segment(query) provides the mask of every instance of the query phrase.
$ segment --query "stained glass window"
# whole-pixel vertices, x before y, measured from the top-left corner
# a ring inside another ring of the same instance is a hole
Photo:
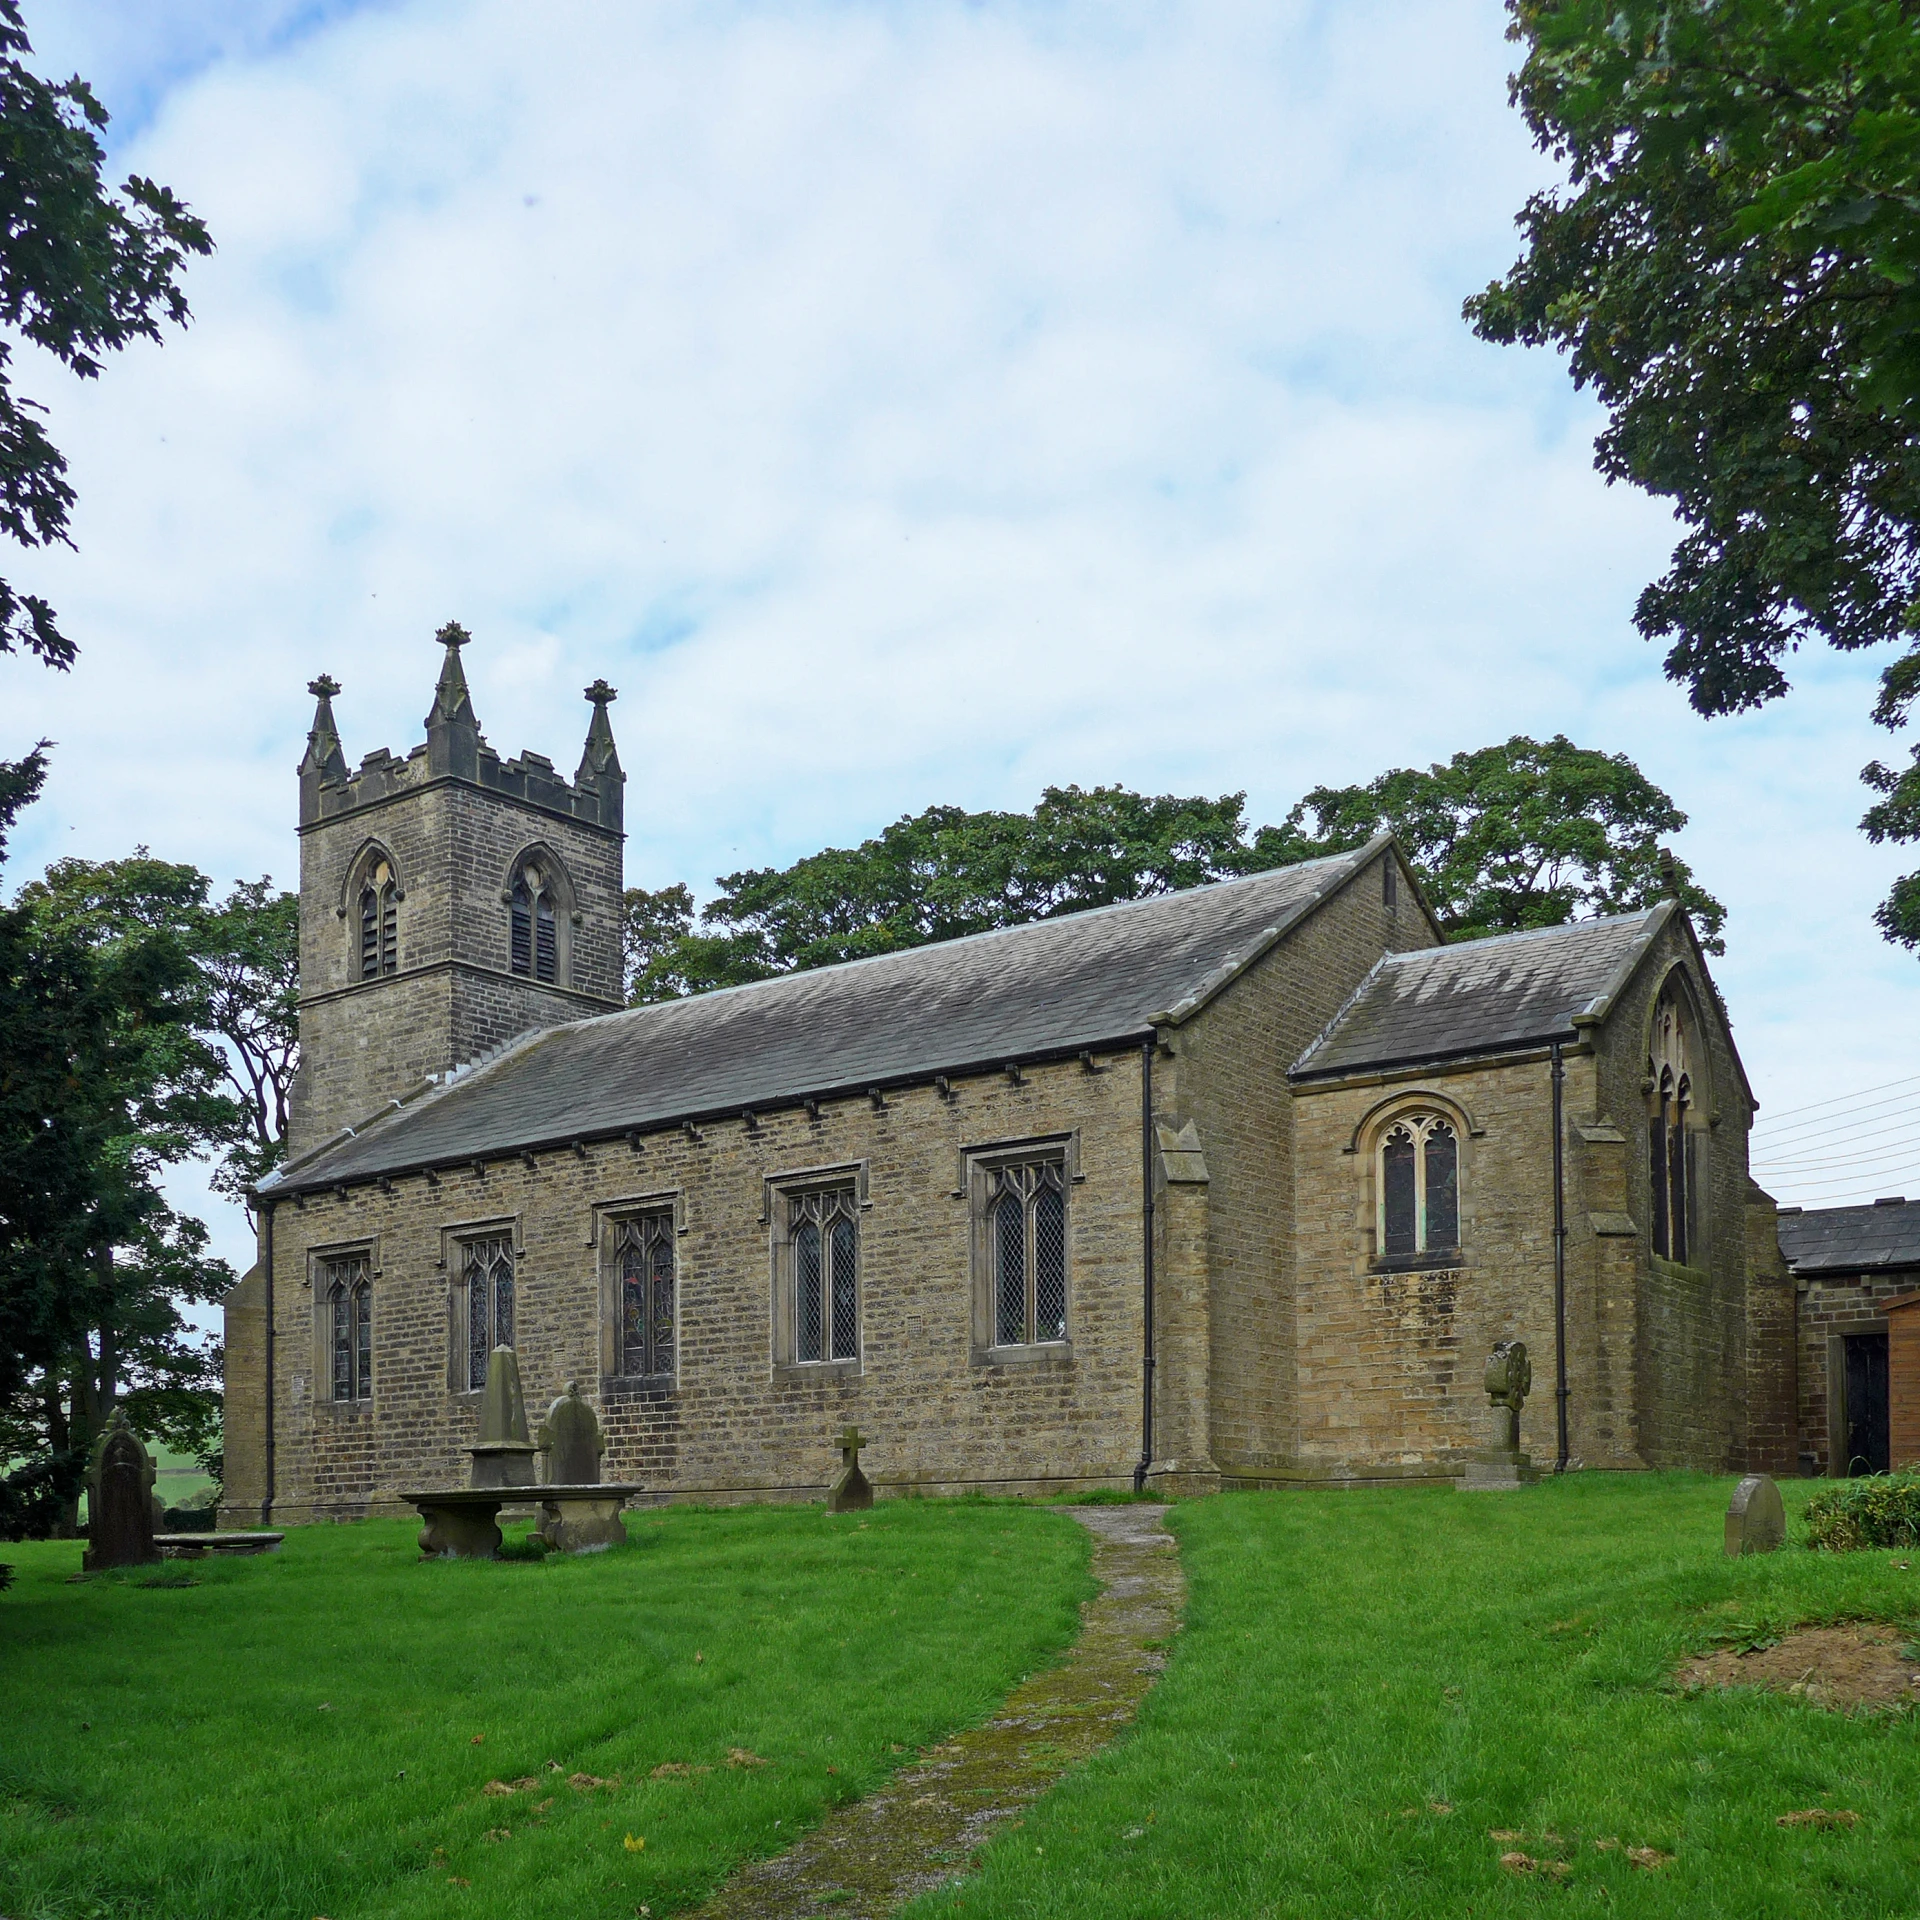
[[[992,1267],[993,1343],[999,1347],[1065,1341],[1067,1308],[1066,1174],[1063,1159],[1050,1158],[996,1167],[989,1176],[987,1198]]]
[[[514,1345],[514,1257],[511,1235],[502,1234],[466,1241],[463,1262],[467,1315],[468,1385],[473,1391],[485,1387],[489,1356],[496,1345]]]
[[[808,1363],[857,1359],[859,1351],[858,1238],[855,1195],[849,1187],[787,1195],[795,1360]]]
[[[1457,1133],[1451,1123],[1440,1116],[1418,1115],[1396,1120],[1383,1136],[1379,1150],[1379,1209],[1378,1242],[1381,1255],[1390,1259],[1457,1251],[1459,1244],[1459,1154]]]
[[[329,1345],[331,1398],[337,1402],[352,1402],[372,1397],[372,1332],[370,1259],[363,1252],[322,1262],[319,1278]]]
[[[674,1227],[671,1213],[663,1210],[620,1222],[617,1245],[621,1299],[621,1372],[629,1376],[672,1374],[675,1362]]]

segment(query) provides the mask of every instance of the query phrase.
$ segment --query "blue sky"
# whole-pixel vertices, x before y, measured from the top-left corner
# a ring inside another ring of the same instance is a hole
[[[1858,836],[1859,766],[1891,745],[1865,721],[1878,660],[1805,656],[1791,701],[1738,721],[1697,721],[1629,620],[1673,539],[1665,509],[1593,475],[1594,414],[1554,357],[1481,346],[1459,320],[1460,301],[1511,261],[1514,211],[1550,175],[1505,101],[1511,53],[1493,0],[1172,6],[429,4],[65,4],[27,9],[48,68],[86,72],[115,116],[114,165],[165,180],[209,220],[220,251],[191,270],[192,329],[124,355],[87,389],[22,360],[73,466],[78,553],[30,557],[12,574],[51,595],[83,654],[70,677],[4,662],[4,753],[45,732],[60,742],[48,795],[15,843],[14,883],[65,852],[110,858],[141,842],[216,875],[295,875],[293,775],[319,670],[335,673],[349,757],[418,738],[442,620],[464,620],[477,708],[495,746],[573,763],[596,674],[617,684],[634,884],[692,881],[850,841],[931,802],[1028,807],[1049,781],[1247,794],[1255,820],[1277,819],[1301,792],[1531,731],[1631,754],[1693,817],[1680,848],[1732,911],[1721,978],[1765,1113],[1893,1080],[1910,1053],[1920,966],[1879,940],[1868,915],[1900,863]],[[1863,1194],[1920,1189],[1914,1162],[1873,1170]]]

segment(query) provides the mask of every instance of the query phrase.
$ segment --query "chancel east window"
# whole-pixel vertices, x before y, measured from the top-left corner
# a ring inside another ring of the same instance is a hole
[[[1457,1251],[1459,1244],[1459,1158],[1457,1133],[1451,1121],[1434,1114],[1397,1119],[1383,1134],[1378,1151],[1378,1248],[1383,1257],[1396,1258]]]
[[[835,1187],[786,1195],[794,1361],[798,1363],[822,1363],[858,1359],[859,1347],[858,1238],[856,1197],[852,1187]]]
[[[393,974],[397,968],[397,918],[398,888],[388,861],[378,858],[369,869],[359,897],[360,948],[359,953],[360,978],[367,979]]]
[[[1656,1254],[1684,1265],[1698,1253],[1698,1226],[1694,1035],[1690,1013],[1680,992],[1670,985],[1656,1006],[1647,1080],[1649,1165],[1652,1249]]]
[[[557,906],[553,885],[537,866],[530,864],[521,869],[511,890],[510,970],[548,984],[559,982],[559,943]]]
[[[331,1398],[337,1402],[356,1402],[372,1398],[372,1329],[370,1260],[364,1253],[323,1262],[320,1279],[331,1365]]]
[[[675,1311],[674,1222],[670,1211],[659,1211],[619,1221],[616,1238],[620,1307],[620,1372],[630,1376],[664,1375],[674,1372]]]
[[[503,1233],[465,1241],[462,1262],[467,1322],[467,1384],[474,1391],[485,1387],[490,1354],[496,1345],[514,1345],[514,1251],[511,1235]]]
[[[993,1302],[993,1345],[1007,1347],[1064,1341],[1067,1336],[1067,1286],[1066,1169],[1063,1157],[994,1166],[987,1174],[985,1200]]]

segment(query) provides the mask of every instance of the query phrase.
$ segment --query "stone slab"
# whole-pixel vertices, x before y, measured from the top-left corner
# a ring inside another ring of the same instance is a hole
[[[1777,1550],[1786,1543],[1786,1524],[1783,1501],[1776,1482],[1766,1474],[1743,1477],[1735,1491],[1726,1514],[1724,1526],[1724,1552],[1728,1558]]]

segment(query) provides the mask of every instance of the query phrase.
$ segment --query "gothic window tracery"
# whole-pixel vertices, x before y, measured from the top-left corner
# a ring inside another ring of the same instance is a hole
[[[1378,1222],[1377,1244],[1380,1255],[1388,1259],[1455,1252],[1459,1246],[1459,1141],[1453,1122],[1443,1116],[1429,1113],[1404,1115],[1394,1120],[1381,1137],[1377,1153]]]
[[[332,1400],[349,1404],[372,1398],[372,1335],[370,1259],[363,1253],[324,1262],[321,1278],[330,1358]]]
[[[540,864],[530,861],[519,868],[510,891],[510,970],[545,984],[558,984],[560,971],[559,908],[556,885]]]
[[[390,864],[383,856],[375,858],[368,869],[359,896],[359,975],[364,980],[393,974],[397,969],[397,909],[400,892]]]
[[[1655,1010],[1647,1077],[1648,1119],[1648,1164],[1651,1204],[1651,1242],[1653,1253],[1683,1265],[1698,1255],[1697,1138],[1696,1086],[1698,1077],[1692,1016],[1678,987],[1670,984],[1662,993]]]
[[[489,1356],[496,1345],[514,1345],[515,1276],[512,1235],[504,1233],[479,1237],[465,1242],[462,1263],[467,1323],[467,1385],[471,1391],[485,1388]]]
[[[675,1324],[674,1226],[672,1212],[663,1210],[644,1214],[619,1222],[616,1244],[620,1292],[620,1372],[630,1376],[666,1375],[674,1372]]]
[[[858,1241],[856,1195],[850,1186],[793,1193],[786,1197],[792,1296],[793,1358],[799,1364],[857,1360],[859,1348]]]
[[[1065,1341],[1067,1334],[1066,1168],[1058,1156],[995,1167],[987,1176],[986,1202],[993,1290],[993,1345],[1007,1347]]]

